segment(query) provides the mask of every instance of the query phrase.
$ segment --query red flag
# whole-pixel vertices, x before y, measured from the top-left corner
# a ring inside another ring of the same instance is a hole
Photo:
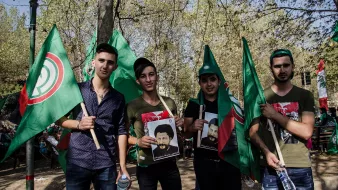
[[[27,106],[28,101],[28,97],[26,89],[26,84],[25,84],[20,93],[19,100],[18,99],[19,103],[19,107],[20,105],[19,109],[21,116],[23,116]]]

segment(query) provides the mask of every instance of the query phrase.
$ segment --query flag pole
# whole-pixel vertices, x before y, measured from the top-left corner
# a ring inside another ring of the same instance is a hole
[[[201,143],[201,130],[198,130],[197,143],[197,147],[200,147]],[[203,107],[203,105],[200,105],[199,114],[199,119],[202,119]]]
[[[285,167],[285,164],[282,153],[281,152],[280,147],[277,140],[273,125],[270,119],[268,119],[268,123],[271,130],[271,132],[274,142],[278,156],[280,161],[279,164],[281,167]]]
[[[160,96],[158,92],[158,96],[160,100],[168,112],[171,117],[174,118],[175,117],[165,102],[161,96],[161,94]],[[178,127],[180,131],[182,131],[182,127],[180,126],[176,126]]]
[[[100,145],[97,139],[94,129],[90,129],[90,132],[92,136],[97,149],[98,150],[100,149]],[[85,105],[82,101],[81,104],[80,103],[83,112],[86,117],[88,117],[88,113],[85,107]]]
[[[161,96],[161,95],[158,94],[158,96],[160,100],[168,112],[171,117],[174,117],[173,113],[171,111]]]
[[[31,138],[31,139],[27,141],[26,146],[26,189],[29,190],[34,190],[34,137]],[[37,0],[30,0],[30,29],[29,27],[30,35],[30,52],[29,63],[30,68],[31,68],[34,62],[35,50],[35,42],[36,22],[36,13],[38,5]]]

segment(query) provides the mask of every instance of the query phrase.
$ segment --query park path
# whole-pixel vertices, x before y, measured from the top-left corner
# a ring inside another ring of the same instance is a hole
[[[338,156],[316,155],[312,155],[312,166],[315,186],[315,190],[338,190]],[[35,178],[35,189],[40,190],[56,190],[65,189],[65,177],[63,172],[60,168],[56,169],[49,169],[49,161],[44,160],[36,161]],[[12,169],[3,169],[12,164],[4,162],[0,166],[0,189],[8,189],[10,190],[25,189],[25,168],[26,167],[22,166],[14,170]],[[182,181],[183,190],[193,190],[195,185],[195,177],[192,163],[192,159],[184,160],[180,159],[177,163],[180,170],[181,177]],[[133,180],[131,190],[137,190],[138,186],[135,174],[136,172],[136,168],[134,164],[128,164],[129,171]],[[249,188],[243,183],[243,190],[256,189],[260,189],[257,183],[254,188]],[[159,190],[161,189],[159,185]]]

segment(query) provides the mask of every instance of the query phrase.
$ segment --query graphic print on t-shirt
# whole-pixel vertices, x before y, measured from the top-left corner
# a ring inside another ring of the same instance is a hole
[[[218,151],[218,115],[213,113],[205,112],[205,117],[204,119],[208,121],[208,124],[204,124],[203,131],[201,137],[201,146],[199,147],[206,149]]]
[[[299,106],[298,102],[284,102],[282,103],[276,103],[272,104],[275,110],[284,116],[286,116],[290,119],[295,121],[299,121]],[[277,131],[280,135],[281,139],[283,140],[285,144],[297,144],[298,142],[298,140],[290,133],[282,127],[277,124],[278,123],[273,122],[273,123],[275,130],[277,126]]]
[[[144,124],[144,128],[146,135],[155,138],[158,144],[151,144],[152,152],[154,161],[161,160],[166,158],[173,157],[179,155],[178,143],[175,122],[175,118],[168,118],[169,115],[167,111],[156,111],[158,112],[153,112],[142,114],[142,120]]]

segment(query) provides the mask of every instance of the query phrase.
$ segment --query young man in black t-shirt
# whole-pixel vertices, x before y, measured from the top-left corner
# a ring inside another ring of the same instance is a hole
[[[218,156],[217,145],[213,146],[209,144],[203,144],[203,140],[201,143],[201,147],[197,149],[197,131],[203,129],[204,124],[212,123],[212,118],[217,118],[218,112],[218,89],[221,82],[220,78],[212,68],[206,67],[202,67],[199,71],[199,82],[203,95],[204,108],[202,116],[203,119],[199,119],[199,105],[193,101],[190,100],[185,111],[184,124],[185,133],[188,138],[192,136],[194,139],[194,166],[197,182],[201,190],[218,189],[228,189],[241,190],[241,177],[240,170],[234,166],[223,160]],[[208,131],[202,131],[202,138],[206,136],[207,138]],[[216,143],[219,139],[215,139]],[[210,119],[208,123],[207,118]]]

